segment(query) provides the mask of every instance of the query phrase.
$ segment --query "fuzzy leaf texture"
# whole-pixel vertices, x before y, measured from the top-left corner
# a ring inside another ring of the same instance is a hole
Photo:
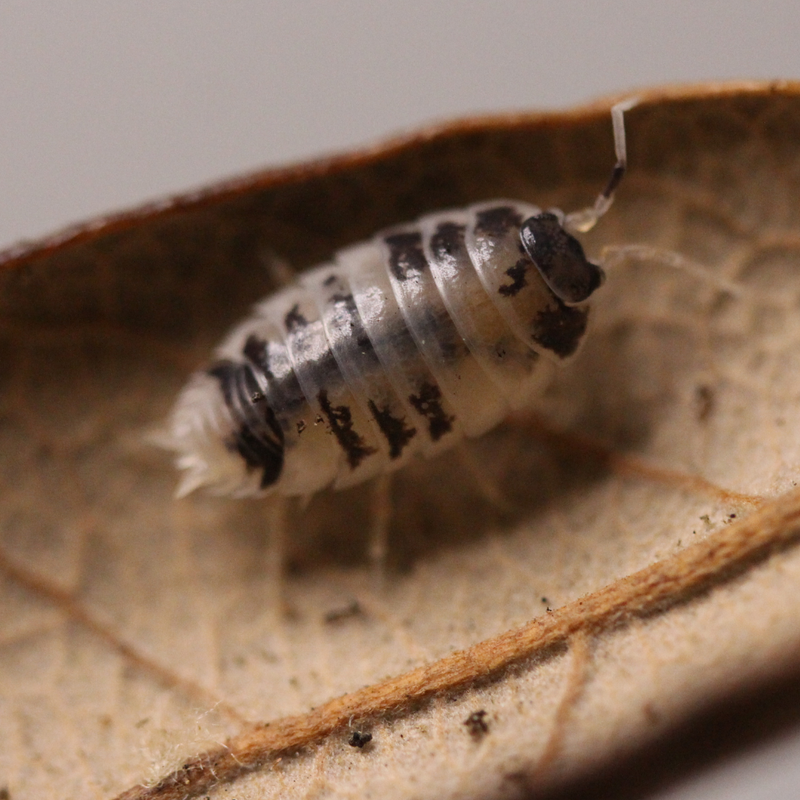
[[[254,176],[82,227],[0,254],[0,784],[14,800],[185,798],[508,798],[551,793],[664,736],[701,707],[797,668],[800,609],[800,424],[800,87],[782,83],[653,90],[626,116],[631,169],[611,210],[584,240],[589,257],[605,257],[609,279],[597,295],[587,344],[532,407],[461,450],[411,465],[393,480],[387,568],[382,583],[374,580],[367,558],[374,509],[369,485],[285,506],[289,535],[280,564],[268,532],[281,510],[269,502],[173,495],[177,479],[169,455],[148,444],[190,372],[205,362],[225,330],[272,288],[266,263],[277,257],[302,270],[380,228],[433,210],[501,196],[572,210],[592,202],[614,164],[608,100],[570,113],[468,121],[422,132],[362,153]]]

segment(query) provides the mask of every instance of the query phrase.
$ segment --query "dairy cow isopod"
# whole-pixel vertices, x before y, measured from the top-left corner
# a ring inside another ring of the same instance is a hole
[[[612,107],[616,162],[610,180],[592,207],[566,214],[513,200],[499,199],[427,214],[414,222],[379,231],[369,240],[344,249],[255,305],[252,315],[234,328],[219,346],[209,367],[194,374],[179,396],[169,421],[167,439],[182,473],[179,496],[202,487],[219,494],[242,497],[268,494],[309,495],[323,488],[345,488],[398,468],[417,455],[429,456],[492,428],[543,384],[553,366],[575,355],[587,330],[590,296],[604,281],[603,269],[588,260],[575,234],[588,231],[607,210],[626,168],[624,114],[636,101],[629,100]]]

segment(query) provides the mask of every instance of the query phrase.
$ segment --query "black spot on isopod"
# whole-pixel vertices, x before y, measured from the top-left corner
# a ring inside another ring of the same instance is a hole
[[[494,238],[500,237],[506,234],[512,229],[521,225],[522,217],[518,211],[508,206],[497,206],[482,211],[476,214],[475,232],[480,235],[488,235]]]
[[[347,743],[352,747],[361,749],[370,742],[372,741],[373,737],[370,733],[358,731],[354,731]]]
[[[307,319],[299,312],[299,304],[295,304],[284,317],[284,323],[287,331],[291,332],[308,324]]]
[[[236,452],[241,456],[249,470],[262,469],[261,487],[266,488],[277,481],[282,471],[284,456],[284,441],[283,432],[264,394],[259,388],[250,365],[223,361],[213,365],[207,373],[217,379],[224,401],[237,428],[225,441],[226,447],[232,452]]]
[[[505,271],[505,274],[512,279],[511,283],[499,287],[499,294],[505,297],[513,297],[523,288],[527,285],[526,273],[531,264],[528,258],[523,258],[518,260],[516,264]]]
[[[332,274],[325,278],[323,282],[323,286],[330,287],[336,284],[339,280],[337,274]]]
[[[270,395],[277,409],[284,414],[293,414],[306,405],[305,397],[293,371],[285,372],[279,379],[270,367],[270,344],[252,333],[247,339],[241,353],[248,361],[253,374],[257,377],[263,376],[262,384],[266,383],[269,387]]]
[[[428,266],[423,250],[421,233],[415,231],[384,235],[384,240],[389,252],[389,266],[393,275],[401,281],[422,273]]]
[[[353,293],[345,294],[336,293],[330,297],[330,302],[344,307],[351,313],[357,313],[357,309],[354,298]]]
[[[333,406],[330,401],[326,390],[321,390],[317,396],[323,413],[332,432],[346,455],[348,464],[351,469],[356,469],[365,457],[373,454],[377,451],[365,443],[363,438],[353,429],[352,413],[349,407],[343,405],[339,406]]]
[[[261,488],[266,488],[277,481],[281,473],[283,462],[283,450],[272,447],[257,437],[253,431],[245,426],[241,426],[236,433],[225,442],[227,447],[241,455],[249,469],[262,469]]]
[[[488,722],[486,721],[487,711],[481,709],[471,713],[463,723],[472,737],[477,740],[481,738],[489,732]]]
[[[452,430],[452,424],[456,418],[446,414],[441,403],[442,396],[439,388],[436,384],[422,383],[418,394],[409,396],[409,401],[416,411],[427,419],[429,427],[429,435],[432,441],[436,442],[443,436]]]
[[[390,447],[389,455],[392,460],[399,457],[405,447],[416,434],[416,429],[407,425],[404,418],[394,417],[387,408],[380,409],[372,400],[368,400],[368,406],[381,431],[385,437]]]
[[[261,371],[267,378],[274,378],[269,365],[269,356],[267,342],[252,334],[246,340],[242,353],[245,358],[257,369]]]
[[[588,308],[568,307],[555,297],[558,306],[548,306],[537,314],[532,323],[532,338],[536,343],[560,357],[565,358],[575,353],[586,331],[588,319]]]
[[[246,340],[242,353],[246,358],[255,364],[261,365],[266,359],[266,354],[267,348],[266,341],[252,334]]]
[[[227,407],[231,409],[233,403],[233,393],[235,388],[236,376],[239,365],[227,360],[215,363],[207,372],[208,375],[217,379]]]
[[[463,246],[463,242],[465,231],[465,226],[450,222],[442,222],[437,227],[430,240],[431,251],[439,257],[446,256],[452,256],[458,252]]]
[[[578,303],[587,299],[604,281],[604,272],[600,267],[587,260],[582,246],[576,238],[564,230],[557,215],[547,212],[529,218],[522,223],[520,238],[525,250],[539,271],[547,285],[556,296],[567,303]]]

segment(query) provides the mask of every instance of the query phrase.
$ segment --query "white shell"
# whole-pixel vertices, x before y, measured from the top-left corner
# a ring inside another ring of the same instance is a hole
[[[616,104],[611,110],[617,160],[610,179],[593,206],[566,214],[556,209],[546,212],[523,202],[497,200],[426,215],[414,223],[382,231],[368,241],[339,251],[332,262],[314,268],[256,305],[253,315],[235,328],[216,351],[217,360],[207,371],[195,374],[177,400],[163,444],[178,453],[177,466],[184,472],[178,495],[203,487],[220,494],[255,496],[275,491],[287,495],[308,495],[324,487],[343,488],[398,468],[416,453],[427,457],[493,427],[548,380],[551,366],[575,354],[586,332],[589,310],[585,302],[604,280],[603,270],[587,261],[580,244],[569,232],[586,232],[608,209],[627,166],[624,113],[638,103],[634,97]]]
[[[257,305],[252,316],[233,329],[217,350],[215,366],[193,377],[178,399],[170,424],[170,447],[178,452],[177,466],[184,471],[180,496],[204,485],[216,493],[249,496],[275,491],[289,495],[307,495],[325,487],[344,488],[400,466],[415,454],[428,456],[492,428],[548,380],[550,364],[565,360],[577,350],[586,328],[588,307],[566,305],[553,294],[520,244],[521,222],[542,212],[534,206],[515,201],[497,200],[424,216],[415,223],[382,231],[369,241],[341,250],[332,261],[310,270]]]

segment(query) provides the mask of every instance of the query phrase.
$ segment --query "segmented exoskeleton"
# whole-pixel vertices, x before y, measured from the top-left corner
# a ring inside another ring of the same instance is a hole
[[[180,395],[170,423],[170,446],[178,452],[178,467],[185,471],[179,495],[205,485],[217,493],[245,496],[275,491],[288,495],[307,495],[325,487],[345,488],[400,466],[416,453],[428,456],[492,428],[543,384],[552,366],[576,353],[587,329],[590,295],[603,283],[603,269],[588,261],[574,233],[589,230],[608,208],[626,165],[623,114],[633,104],[630,100],[612,108],[617,162],[608,185],[591,208],[568,214],[506,199],[426,215],[415,222],[382,231],[369,240],[337,252],[331,261],[310,270],[257,305],[252,316],[237,326],[217,349],[213,365],[194,376]]]

